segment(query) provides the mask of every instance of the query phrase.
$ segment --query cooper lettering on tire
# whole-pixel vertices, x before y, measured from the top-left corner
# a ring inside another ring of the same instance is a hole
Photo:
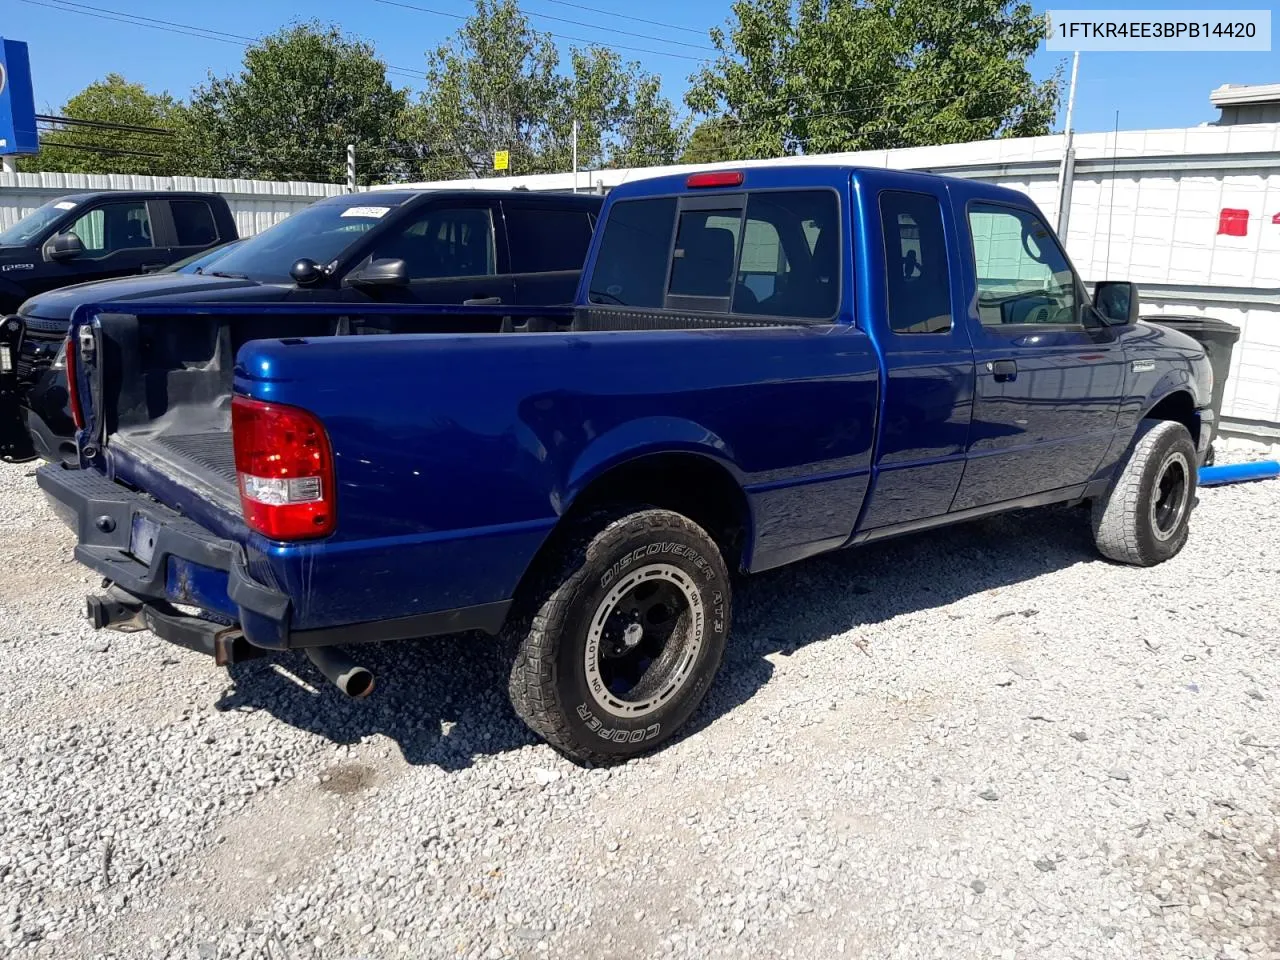
[[[603,762],[620,760],[651,748],[674,733],[686,721],[706,693],[721,661],[730,622],[730,587],[724,562],[711,536],[687,518],[666,510],[649,509],[587,521],[572,537],[523,637],[511,672],[510,693],[515,710],[530,727],[557,748],[576,759]]]

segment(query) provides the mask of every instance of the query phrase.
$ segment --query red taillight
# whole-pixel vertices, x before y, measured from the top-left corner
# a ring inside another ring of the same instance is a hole
[[[327,435],[320,421],[313,414],[298,408],[235,396],[232,402],[232,429],[236,469],[244,517],[249,527],[274,540],[294,540],[320,537],[331,533],[335,525],[335,488],[333,460]]]
[[[77,430],[83,429],[85,425],[79,392],[78,373],[79,354],[75,340],[69,336],[64,343],[65,359],[65,369],[68,387],[68,404],[74,425]]]
[[[742,171],[714,171],[710,172],[691,174],[686,181],[686,188],[701,188],[735,186],[741,185],[745,179]]]

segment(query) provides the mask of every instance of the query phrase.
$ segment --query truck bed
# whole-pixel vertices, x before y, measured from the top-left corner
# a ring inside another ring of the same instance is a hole
[[[111,446],[114,456],[155,471],[170,480],[191,488],[205,499],[225,508],[236,510],[239,503],[232,437],[229,425],[221,429],[203,429],[177,424],[177,429],[152,431],[144,430],[117,434],[112,439]]]
[[[105,445],[123,477],[143,479],[148,470],[195,492],[218,508],[238,515],[240,509],[230,424],[230,408],[236,354],[245,343],[263,338],[299,342],[299,338],[332,337],[355,340],[385,332],[520,333],[568,327],[572,314],[567,308],[505,309],[518,315],[507,319],[495,310],[388,307],[360,312],[336,304],[298,310],[280,306],[198,307],[182,315],[132,306],[129,313],[111,313],[102,318],[102,345],[106,362],[103,383],[106,420]]]

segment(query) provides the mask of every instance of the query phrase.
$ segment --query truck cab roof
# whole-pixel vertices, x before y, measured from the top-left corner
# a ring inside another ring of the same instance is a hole
[[[638,197],[692,193],[736,192],[752,190],[824,186],[840,189],[853,180],[870,182],[881,188],[905,187],[924,180],[962,186],[986,198],[1019,204],[1027,203],[1026,195],[1018,191],[978,181],[917,171],[907,171],[865,166],[825,164],[776,164],[766,166],[744,165],[739,167],[727,166],[713,170],[703,170],[635,180],[613,188],[608,196],[610,202]],[[705,174],[740,174],[742,179],[737,182],[700,186],[690,182]]]

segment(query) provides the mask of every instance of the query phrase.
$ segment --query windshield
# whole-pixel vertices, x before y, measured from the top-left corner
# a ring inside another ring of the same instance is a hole
[[[205,269],[205,273],[236,275],[264,281],[289,281],[290,267],[300,258],[310,258],[323,267],[333,261],[346,248],[357,240],[393,209],[392,205],[379,205],[374,197],[350,197],[347,202],[324,202],[305,208],[265,231],[244,241]]]
[[[194,273],[201,272],[216,260],[220,259],[243,241],[233,241],[192,255],[166,267],[158,272],[167,273]]]
[[[54,200],[46,203],[0,233],[0,246],[26,246],[52,223],[77,205],[71,200]]]

